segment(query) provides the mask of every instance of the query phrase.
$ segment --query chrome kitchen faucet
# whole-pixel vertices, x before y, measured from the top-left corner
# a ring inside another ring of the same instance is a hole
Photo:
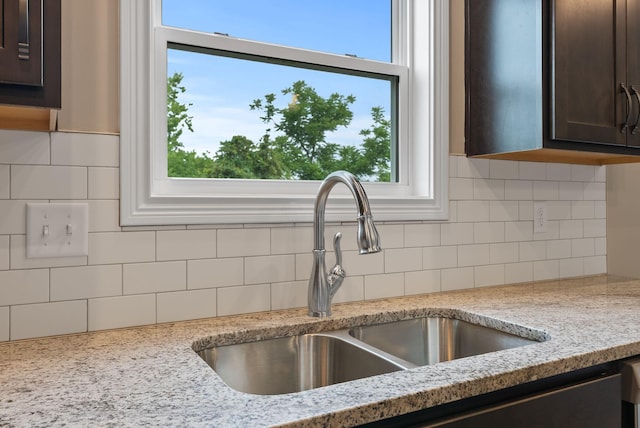
[[[340,246],[341,233],[337,232],[334,237],[334,246],[336,263],[328,274],[326,274],[324,229],[326,201],[333,186],[340,182],[346,185],[354,196],[358,212],[357,220],[358,224],[357,241],[360,255],[380,252],[379,236],[372,218],[368,198],[359,180],[352,174],[346,171],[336,171],[327,176],[320,186],[316,197],[314,209],[314,236],[313,265],[309,282],[308,297],[309,315],[316,317],[327,317],[331,315],[331,301],[336,292],[342,284],[346,274],[341,264],[342,256]]]

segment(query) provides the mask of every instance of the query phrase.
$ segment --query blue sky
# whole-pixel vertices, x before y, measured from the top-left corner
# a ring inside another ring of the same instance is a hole
[[[278,94],[297,80],[304,80],[322,96],[337,92],[344,95],[355,94],[357,101],[352,107],[354,117],[351,128],[341,130],[330,136],[331,141],[343,144],[357,144],[362,140],[358,133],[371,125],[370,112],[372,106],[383,106],[388,114],[390,103],[390,83],[386,81],[274,65],[174,50],[169,50],[168,73],[182,72],[187,90],[180,101],[192,104],[189,111],[193,116],[194,134],[185,132],[182,139],[186,148],[214,153],[218,142],[229,139],[234,135],[244,135],[257,141],[264,132],[265,126],[259,119],[260,112],[250,111],[248,104],[268,93]],[[231,36],[340,54],[355,54],[361,57],[389,62],[391,54],[390,27],[390,0],[233,0],[163,0],[163,24],[201,31],[227,33]],[[290,100],[282,97],[280,103],[284,105]]]

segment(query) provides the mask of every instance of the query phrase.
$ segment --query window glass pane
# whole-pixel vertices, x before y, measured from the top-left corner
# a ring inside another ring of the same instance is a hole
[[[168,125],[169,129],[168,176],[173,177],[294,179],[317,180],[338,169],[347,169],[366,181],[390,181],[398,175],[393,169],[396,145],[391,123],[396,82],[394,78],[364,77],[187,51],[168,48]]]
[[[391,0],[192,0],[162,0],[162,19],[164,25],[213,33],[217,32],[240,38],[338,54],[349,54],[364,58],[387,62],[391,62]]]

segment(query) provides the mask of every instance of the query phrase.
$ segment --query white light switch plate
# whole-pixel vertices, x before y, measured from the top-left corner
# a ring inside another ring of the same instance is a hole
[[[88,255],[88,203],[27,203],[26,242],[27,258],[82,256]]]

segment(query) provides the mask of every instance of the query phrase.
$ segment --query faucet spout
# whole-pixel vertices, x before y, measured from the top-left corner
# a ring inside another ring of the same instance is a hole
[[[320,186],[316,197],[314,209],[314,236],[313,265],[309,285],[308,293],[309,315],[316,317],[326,317],[331,315],[331,300],[341,284],[346,274],[341,265],[340,235],[339,231],[334,240],[334,244],[336,255],[336,264],[327,275],[325,262],[325,242],[324,238],[325,210],[327,199],[332,188],[338,183],[343,183],[348,187],[354,197],[357,209],[357,221],[358,225],[357,242],[360,254],[369,254],[381,251],[379,236],[372,217],[368,198],[359,180],[352,174],[346,171],[336,171],[326,177]]]

